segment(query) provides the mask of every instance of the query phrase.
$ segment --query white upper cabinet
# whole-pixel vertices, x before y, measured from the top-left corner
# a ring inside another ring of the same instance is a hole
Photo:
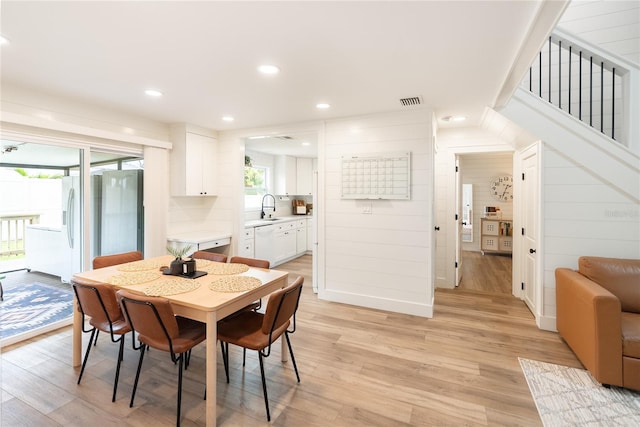
[[[309,158],[298,158],[291,156],[281,155],[275,157],[275,195],[312,195],[313,189],[313,173],[315,166],[315,159]]]
[[[275,189],[274,193],[277,195],[298,195],[296,186],[297,162],[295,157],[285,155],[275,156]]]
[[[171,129],[173,148],[170,155],[171,169],[170,179],[172,196],[215,196],[217,192],[217,141],[215,137],[204,135],[190,131],[183,125],[174,125]]]
[[[297,190],[296,195],[312,195],[313,187],[313,158],[297,158],[296,188]]]

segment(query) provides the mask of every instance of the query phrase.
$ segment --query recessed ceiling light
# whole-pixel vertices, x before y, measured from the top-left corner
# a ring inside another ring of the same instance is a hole
[[[254,136],[248,137],[248,139],[253,140],[259,139],[263,139],[267,137],[266,136],[262,136],[263,135],[259,136]]]
[[[278,74],[280,70],[277,66],[264,64],[266,65],[261,65],[258,67],[258,71],[263,74],[272,75]]]
[[[9,40],[3,36],[0,36],[0,45],[2,45],[9,44]]]
[[[228,116],[224,116],[223,115],[222,120],[226,122],[230,122],[234,121],[234,117],[230,116],[226,115]]]
[[[450,122],[458,122],[465,121],[467,117],[463,116],[446,116],[442,118],[443,121]]]
[[[162,92],[159,91],[154,89],[147,89],[146,91],[145,89],[145,94],[152,97],[160,97],[163,95]]]
[[[305,146],[309,146],[312,144],[309,142],[302,142],[302,144],[300,145]]]
[[[316,108],[319,109],[326,109],[330,108],[330,104],[326,103],[318,103],[317,105],[316,103]]]

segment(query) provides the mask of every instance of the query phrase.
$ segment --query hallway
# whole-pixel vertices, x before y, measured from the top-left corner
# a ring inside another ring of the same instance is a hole
[[[481,252],[471,251],[462,251],[462,263],[461,270],[462,278],[458,288],[459,289],[512,295],[512,260],[511,256],[495,254],[487,254],[483,256]]]

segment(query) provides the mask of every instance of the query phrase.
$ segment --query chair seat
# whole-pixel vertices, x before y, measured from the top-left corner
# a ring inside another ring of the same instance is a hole
[[[179,332],[179,336],[172,339],[173,353],[182,353],[190,349],[205,340],[206,336],[206,324],[179,316],[176,316]],[[139,338],[143,343],[159,350],[170,352],[171,350],[165,339],[158,340],[151,337],[140,334]]]
[[[130,327],[127,323],[124,318],[116,320],[111,323],[113,334],[118,335],[122,335],[127,333],[131,331]],[[110,327],[108,321],[96,321],[93,317],[89,322],[91,326],[92,326],[103,332],[110,333]]]
[[[232,316],[228,321],[224,319],[218,322],[218,340],[253,350],[261,350],[269,345],[269,335],[262,332],[264,314],[253,311],[244,311]],[[288,320],[279,327],[274,329],[272,339],[274,341],[284,333],[289,326],[290,321]]]

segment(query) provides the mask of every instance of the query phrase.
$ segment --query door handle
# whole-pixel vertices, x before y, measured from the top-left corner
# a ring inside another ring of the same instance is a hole
[[[530,247],[529,252],[531,254],[536,253],[536,249],[531,249]]]

